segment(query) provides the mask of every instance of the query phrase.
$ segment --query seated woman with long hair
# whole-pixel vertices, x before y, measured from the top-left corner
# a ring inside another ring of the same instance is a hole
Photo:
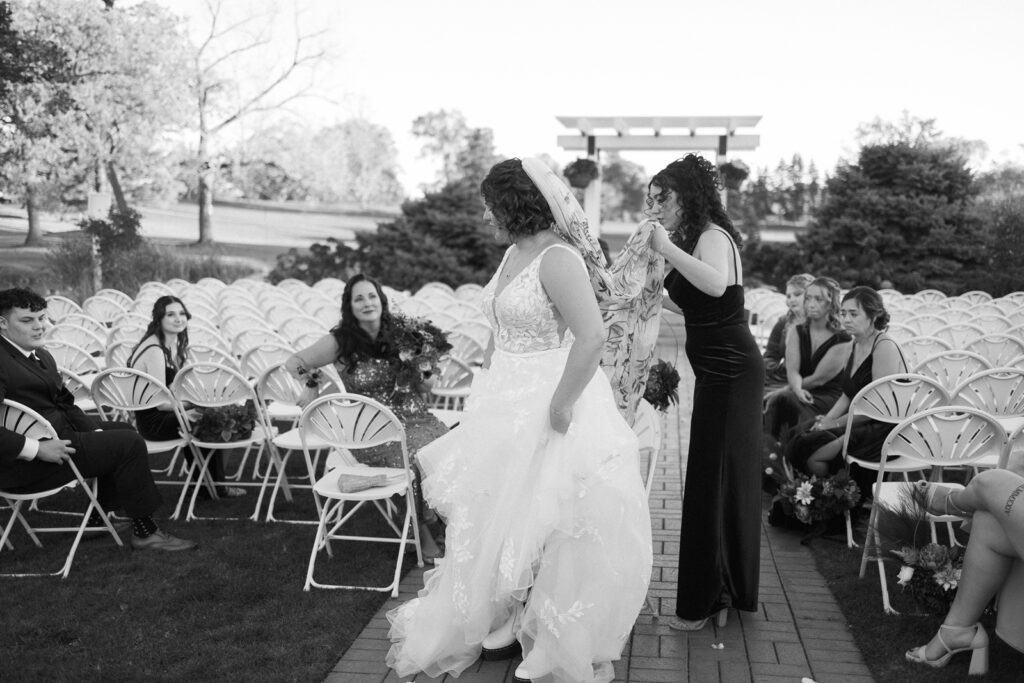
[[[338,370],[346,391],[372,398],[392,410],[404,425],[410,459],[414,462],[417,451],[449,430],[430,411],[424,395],[435,378],[436,367],[426,370],[416,383],[409,384],[399,379],[402,363],[401,350],[393,341],[394,333],[405,323],[390,312],[387,297],[378,281],[358,273],[348,281],[342,296],[340,322],[334,329],[312,345],[291,356],[286,362],[287,369],[305,382],[313,370],[332,363]],[[362,449],[359,461],[375,466],[402,467],[402,455],[398,444],[386,444],[370,449]],[[419,485],[420,473],[417,465],[415,489],[420,523],[420,536],[425,558],[432,560],[441,554],[424,517],[433,517],[432,513],[424,508]],[[305,403],[316,397],[316,386],[310,386],[301,402]],[[439,343],[446,343],[440,330],[430,328]]]
[[[807,286],[803,299],[804,321],[791,327],[786,336],[786,363],[787,386],[767,396],[764,421],[766,433],[776,441],[783,442],[792,428],[828,411],[842,393],[840,374],[849,353],[848,342],[852,339],[842,328],[839,318],[840,290],[838,283],[830,278],[817,278]]]
[[[765,379],[766,391],[784,387],[787,383],[786,364],[786,342],[789,330],[804,320],[804,301],[806,289],[813,282],[814,277],[806,272],[792,277],[787,281],[785,292],[787,311],[774,325],[769,335],[763,356],[766,370]]]
[[[180,369],[185,364],[188,351],[188,322],[191,316],[182,300],[175,296],[166,295],[159,298],[155,301],[150,322],[142,337],[129,355],[128,366],[146,373],[162,381],[169,387]],[[144,438],[155,441],[173,439],[179,437],[179,424],[170,403],[136,412],[136,424],[139,432]],[[223,482],[223,462],[220,452],[215,452],[210,461],[210,474],[215,482]],[[219,496],[231,498],[245,496],[245,489],[221,485],[216,488]],[[186,418],[194,420],[199,416],[186,405]],[[192,460],[191,452],[185,448],[186,459]]]
[[[788,442],[785,455],[797,468],[814,475],[826,476],[842,467],[842,450],[844,435],[850,416],[848,412],[852,400],[861,389],[873,381],[907,371],[905,360],[897,342],[885,332],[889,322],[889,315],[879,294],[871,287],[859,286],[850,290],[843,298],[839,316],[845,330],[853,339],[840,380],[843,393],[825,415],[819,415],[811,425]],[[880,458],[881,446],[894,425],[859,416],[851,427],[849,454],[859,459],[877,462]]]

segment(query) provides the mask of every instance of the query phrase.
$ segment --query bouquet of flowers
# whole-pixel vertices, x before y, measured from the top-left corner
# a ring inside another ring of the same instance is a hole
[[[427,319],[407,317],[397,312],[393,314],[393,324],[382,330],[378,340],[389,356],[393,354],[397,357],[396,366],[396,391],[418,391],[423,381],[437,371],[440,359],[452,348],[445,333]]]
[[[199,409],[199,417],[192,425],[192,435],[199,440],[209,442],[220,442],[224,443],[248,439],[252,434],[256,419],[256,413],[254,404],[251,400],[242,405],[235,404],[224,406]]]
[[[949,546],[931,542],[920,547],[903,546],[901,550],[890,551],[899,557],[903,563],[898,575],[898,583],[905,591],[909,591],[910,595],[921,608],[935,614],[946,614],[953,600],[962,574],[963,558],[963,549],[958,546]]]
[[[783,512],[804,524],[811,524],[815,522],[825,522],[855,507],[861,501],[861,493],[859,487],[846,470],[842,470],[831,476],[822,478],[794,471],[790,464],[773,453],[768,456],[773,464],[766,468],[765,473],[778,481],[778,492],[775,498]]]
[[[670,405],[678,403],[678,386],[681,378],[673,365],[665,360],[659,359],[650,369],[643,398],[657,409],[665,412]]]

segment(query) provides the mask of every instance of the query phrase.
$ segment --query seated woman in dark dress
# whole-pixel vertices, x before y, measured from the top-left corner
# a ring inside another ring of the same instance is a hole
[[[843,299],[839,314],[843,326],[853,339],[841,379],[843,393],[827,413],[816,418],[813,424],[789,441],[786,451],[787,458],[799,469],[813,475],[826,476],[842,467],[842,444],[849,416],[848,412],[852,399],[860,390],[871,382],[891,375],[906,372],[906,365],[899,344],[885,332],[889,322],[889,315],[879,294],[869,287],[859,286],[850,290]],[[852,425],[848,455],[867,461],[879,461],[882,444],[894,425],[859,416]]]
[[[142,338],[129,355],[128,366],[146,373],[164,382],[169,388],[177,373],[185,363],[188,350],[188,322],[191,316],[181,299],[169,295],[158,298],[154,304],[151,320]],[[170,403],[136,412],[136,423],[139,433],[146,439],[156,441],[173,439],[179,437],[179,424]],[[210,475],[216,483],[224,481],[222,454],[217,451],[210,460]],[[242,488],[223,485],[217,487],[218,496],[232,498],[244,496],[246,492]],[[194,410],[186,409],[186,417],[194,421],[198,416]],[[192,460],[192,453],[185,448],[186,459]]]
[[[839,318],[840,290],[838,283],[830,278],[817,278],[806,289],[804,299],[804,322],[796,324],[788,332],[786,342],[786,362],[787,386],[766,396],[764,424],[766,433],[775,441],[784,443],[790,429],[829,410],[841,394],[840,373],[849,353],[847,345],[851,338],[841,327]]]
[[[349,280],[342,296],[340,324],[313,345],[296,353],[286,361],[287,369],[304,382],[309,371],[332,364],[336,367],[347,391],[374,399],[393,411],[405,428],[410,461],[414,463],[416,451],[449,430],[429,410],[423,395],[434,378],[435,367],[426,371],[417,386],[408,385],[399,380],[400,352],[388,339],[402,322],[390,313],[387,298],[378,282],[359,273]],[[424,557],[431,561],[441,554],[427,523],[434,514],[423,507],[419,483],[419,468],[413,467],[416,474],[415,490],[420,522],[420,536]],[[401,451],[397,444],[386,444],[361,451],[360,461],[375,466],[402,467]],[[304,404],[316,397],[318,388],[308,386],[300,402]],[[444,334],[437,330],[435,337]]]
[[[786,345],[787,331],[796,324],[802,322],[804,317],[804,299],[806,289],[814,279],[812,275],[805,273],[790,277],[785,291],[787,311],[774,325],[769,335],[763,356],[766,370],[765,379],[766,392],[785,387],[787,383],[786,366]]]

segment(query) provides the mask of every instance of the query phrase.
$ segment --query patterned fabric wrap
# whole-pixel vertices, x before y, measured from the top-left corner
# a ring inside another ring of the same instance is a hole
[[[555,233],[580,251],[597,298],[606,330],[606,342],[601,364],[609,378],[615,393],[617,406],[628,423],[633,424],[638,404],[643,395],[658,336],[665,265],[664,258],[648,246],[656,222],[648,220],[641,223],[628,240],[611,266],[606,268],[603,254],[597,241],[590,232],[584,211],[569,189],[546,164],[536,158],[525,158],[522,162],[525,171],[547,200],[555,219]]]

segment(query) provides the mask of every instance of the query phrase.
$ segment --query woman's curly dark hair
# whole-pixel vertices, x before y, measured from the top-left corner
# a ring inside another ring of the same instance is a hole
[[[481,194],[501,228],[507,232],[511,241],[516,242],[520,237],[532,235],[550,228],[554,222],[554,217],[546,200],[523,168],[521,159],[513,158],[495,164],[481,184]]]
[[[341,305],[341,321],[331,331],[338,345],[337,361],[354,370],[355,360],[382,357],[385,352],[379,343],[360,327],[352,308],[354,286],[361,282],[368,282],[375,288],[381,304],[381,332],[393,324],[393,317],[390,312],[388,299],[379,282],[372,278],[360,273],[349,279],[342,294]]]
[[[723,206],[719,192],[722,186],[718,170],[712,162],[698,155],[690,154],[671,163],[653,177],[648,186],[649,192],[655,185],[659,191],[655,198],[663,202],[669,190],[676,191],[682,214],[681,224],[672,236],[673,241],[688,253],[692,253],[703,230],[711,222],[727,231],[738,248],[742,243],[742,237],[734,227]]]
[[[890,321],[890,316],[884,305],[884,301],[877,291],[870,287],[864,286],[856,286],[849,290],[841,301],[845,303],[851,299],[856,301],[867,316],[872,319],[874,328],[880,331],[886,330]]]

